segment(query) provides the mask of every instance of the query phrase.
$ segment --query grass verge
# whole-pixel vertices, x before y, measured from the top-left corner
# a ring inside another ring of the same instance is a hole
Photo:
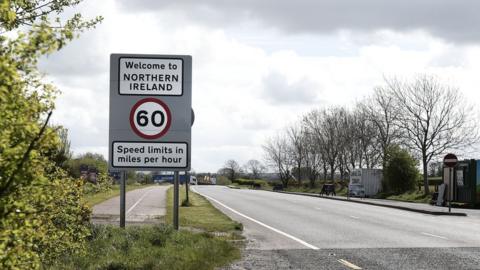
[[[207,200],[203,197],[195,193],[190,190],[189,195],[189,206],[183,206],[179,207],[179,222],[181,227],[188,227],[198,229],[207,232],[219,232],[230,233],[232,237],[238,238],[243,228],[242,224],[231,219],[216,208]],[[170,224],[173,222],[173,187],[167,191],[167,207],[166,222]],[[180,203],[184,201],[186,197],[185,190],[185,186],[180,187],[179,195]]]
[[[86,204],[90,207],[92,207],[97,204],[109,199],[120,195],[120,186],[118,185],[114,185],[111,190],[105,192],[101,192],[93,194],[86,194],[84,197]],[[149,185],[145,185],[136,184],[132,185],[127,185],[126,188],[126,192],[131,191],[136,189],[145,188],[150,186],[154,186],[154,184]]]
[[[87,250],[84,254],[67,256],[58,261],[53,266],[45,266],[46,269],[166,269],[174,270],[187,269],[195,270],[212,269],[223,266],[240,257],[240,251],[232,243],[215,237],[207,233],[195,233],[187,231],[175,231],[168,225],[129,227],[123,229],[109,225],[95,225],[92,229],[92,236],[88,243]]]
[[[429,203],[432,197],[430,193],[430,195],[425,195],[423,191],[420,191],[416,190],[414,191],[409,191],[401,194],[395,195],[391,195],[383,197],[384,199],[401,201],[408,202],[425,203]]]

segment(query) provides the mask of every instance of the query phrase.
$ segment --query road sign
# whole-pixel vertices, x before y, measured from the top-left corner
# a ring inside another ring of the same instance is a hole
[[[443,162],[446,167],[455,167],[457,165],[458,161],[458,160],[455,154],[449,153],[444,157]]]
[[[168,132],[168,130],[171,124],[171,113],[169,108],[162,100],[154,98],[146,98],[138,101],[132,108],[130,112],[130,125],[135,133],[139,136],[146,139],[155,139],[159,138]]]
[[[192,60],[191,56],[181,55],[149,55],[127,54],[112,54],[110,58],[110,110],[109,133],[109,167],[111,171],[128,170],[152,170],[181,171],[190,170],[191,148],[191,126],[192,122],[191,93]]]

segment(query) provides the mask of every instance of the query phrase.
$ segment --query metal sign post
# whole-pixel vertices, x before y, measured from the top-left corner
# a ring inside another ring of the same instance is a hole
[[[178,229],[178,171],[190,170],[191,148],[191,128],[194,116],[191,106],[192,100],[192,57],[188,55],[159,55],[137,54],[110,54],[110,99],[109,122],[109,170],[114,171],[124,171],[121,186],[121,201],[120,226],[125,227],[125,171],[131,170],[136,171],[140,170],[147,171],[158,170],[175,172],[174,228]]]
[[[126,198],[125,196],[126,190],[125,191],[126,185],[126,179],[127,175],[126,171],[121,171],[123,172],[120,172],[120,216],[120,226],[121,228],[125,228],[126,212],[125,211],[126,206],[125,202]]]
[[[449,212],[451,212],[451,202],[453,199],[453,167],[455,167],[456,166],[458,162],[458,158],[453,154],[450,153],[445,156],[443,160],[444,166],[449,168],[449,175],[447,196],[448,202]]]
[[[186,180],[185,180],[186,196],[186,202],[189,203],[189,185],[190,177],[188,171],[185,171],[185,176]]]
[[[175,171],[174,174],[174,203],[173,207],[174,207],[173,217],[173,221],[174,229],[177,230],[179,229],[179,175],[178,171]]]
[[[449,167],[449,179],[448,196],[448,207],[450,213],[451,211],[451,207],[452,195],[452,187],[453,179],[452,181],[453,175],[453,171],[452,167]]]

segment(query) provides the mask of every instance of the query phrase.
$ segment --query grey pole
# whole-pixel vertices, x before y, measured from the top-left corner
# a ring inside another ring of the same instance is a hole
[[[449,208],[449,212],[451,212],[451,203],[453,195],[452,192],[453,194],[452,180],[453,176],[452,169],[450,166],[449,171],[449,179],[448,196],[449,194],[448,198],[449,198],[448,204]]]
[[[126,196],[125,192],[126,176],[127,176],[126,171],[123,171],[119,174],[121,175],[120,188],[120,227],[123,228],[125,227],[125,196]]]
[[[189,200],[189,182],[190,178],[189,173],[188,171],[185,171],[186,183],[185,181],[186,185],[185,183],[186,193],[186,201],[188,204]]]
[[[173,221],[174,229],[177,230],[179,229],[179,175],[178,171],[175,171],[174,174],[174,200],[173,204],[174,208],[173,215]]]

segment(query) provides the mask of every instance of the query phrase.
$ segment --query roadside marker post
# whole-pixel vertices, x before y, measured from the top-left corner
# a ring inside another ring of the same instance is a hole
[[[125,227],[125,192],[126,172],[130,170],[137,171],[153,171],[157,170],[174,172],[174,227],[178,230],[179,171],[189,171],[191,167],[191,129],[194,119],[194,114],[192,108],[192,57],[188,55],[117,54],[110,54],[110,61],[109,152],[109,171],[121,171],[120,227]]]
[[[449,168],[449,178],[447,194],[448,202],[449,212],[451,212],[451,202],[453,198],[453,185],[452,187],[453,179],[453,168],[457,165],[458,161],[458,160],[457,156],[451,153],[450,153],[445,156],[443,160],[444,166]]]

